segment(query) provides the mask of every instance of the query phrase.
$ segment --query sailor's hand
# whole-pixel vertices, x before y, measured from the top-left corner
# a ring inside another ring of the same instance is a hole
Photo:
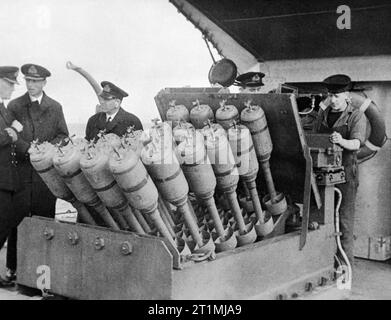
[[[329,138],[331,142],[337,144],[342,144],[340,143],[344,140],[343,139],[340,133],[336,132],[333,132],[330,136],[330,138]]]
[[[20,133],[23,129],[23,125],[19,122],[20,121],[14,120],[11,125],[11,127],[13,127],[16,131]]]
[[[319,107],[320,106],[322,110],[325,110],[329,105],[330,107],[331,101],[331,99],[328,95],[326,98],[319,103]]]
[[[12,138],[12,142],[16,142],[18,138],[17,134],[14,129],[10,128],[5,128],[5,130],[10,137]]]

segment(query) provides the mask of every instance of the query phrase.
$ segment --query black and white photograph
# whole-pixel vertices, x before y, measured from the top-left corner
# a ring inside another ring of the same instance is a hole
[[[228,317],[243,319],[251,309],[263,309],[260,300],[391,300],[391,131],[391,2],[384,0],[76,0],[0,0],[0,300],[125,300],[145,318]]]

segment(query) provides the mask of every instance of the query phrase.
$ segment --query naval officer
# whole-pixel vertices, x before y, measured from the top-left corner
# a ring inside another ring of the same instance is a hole
[[[126,92],[109,81],[101,81],[102,91],[100,94],[101,102],[100,112],[89,118],[86,129],[86,138],[88,141],[97,139],[99,133],[104,130],[105,133],[113,133],[119,136],[126,134],[129,127],[133,127],[134,130],[142,130],[143,128],[142,124],[139,118],[133,114],[126,111],[121,106],[123,98],[129,96]]]
[[[27,91],[25,94],[9,102],[8,108],[13,117],[23,124],[24,129],[19,140],[16,144],[17,156],[19,163],[19,169],[22,180],[23,188],[20,195],[24,205],[25,216],[34,215],[54,218],[55,210],[56,199],[42,180],[30,164],[28,150],[32,141],[37,139],[41,142],[47,141],[54,144],[58,143],[68,136],[68,131],[61,104],[47,95],[44,89],[47,83],[47,78],[51,76],[50,71],[44,67],[36,64],[26,64],[21,67],[21,71],[24,75]],[[7,275],[11,279],[15,277],[14,275],[16,268],[16,229],[11,234],[8,241],[7,260]]]
[[[19,68],[11,66],[1,66],[0,69],[0,251],[3,246],[11,230],[18,225],[23,218],[23,214],[19,207],[20,202],[17,198],[17,192],[21,189],[20,177],[17,169],[16,148],[15,144],[18,140],[23,127],[19,122],[15,120],[4,105],[4,101],[10,99],[15,85],[18,84],[17,79]],[[0,277],[0,288],[5,287],[11,287],[13,283]]]
[[[261,72],[248,72],[238,76],[235,81],[235,85],[240,86],[240,92],[243,93],[259,93],[262,88],[264,84],[262,80],[265,76],[265,74]]]

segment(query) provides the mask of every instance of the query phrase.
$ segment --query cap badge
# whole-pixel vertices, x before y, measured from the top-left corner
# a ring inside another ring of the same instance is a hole
[[[103,88],[103,91],[108,92],[112,91],[111,90],[110,86],[109,85],[105,85]]]
[[[14,75],[16,79],[18,76],[18,71],[16,71]]]
[[[35,66],[31,65],[33,66],[30,66],[29,70],[28,68],[28,73],[31,74],[37,74],[38,72]]]
[[[257,74],[252,77],[252,81],[256,82],[261,80],[260,79],[260,78],[258,74]]]

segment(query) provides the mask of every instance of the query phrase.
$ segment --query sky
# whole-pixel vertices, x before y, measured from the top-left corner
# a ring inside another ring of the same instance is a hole
[[[70,123],[85,123],[94,112],[98,100],[92,88],[84,78],[74,71],[66,69],[66,62],[70,61],[86,70],[99,82],[106,80],[111,81],[130,94],[123,101],[123,107],[128,111],[136,114],[145,124],[158,115],[154,98],[160,90],[167,87],[200,86],[209,86],[207,74],[213,62],[200,32],[166,0],[0,0],[0,38],[1,44],[0,65],[13,65],[21,67],[24,63],[35,63],[45,67],[53,74],[48,79],[44,92],[62,104],[66,121]],[[20,73],[19,80],[21,85],[16,88],[12,98],[20,96],[26,92],[24,77]]]

